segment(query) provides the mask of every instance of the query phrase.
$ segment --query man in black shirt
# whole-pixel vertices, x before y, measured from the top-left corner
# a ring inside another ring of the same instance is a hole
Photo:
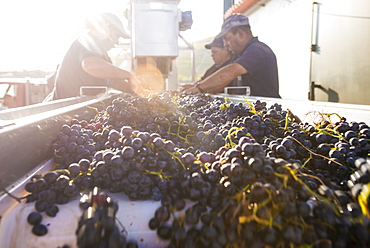
[[[246,86],[250,87],[250,95],[256,96],[280,98],[279,91],[279,84],[277,62],[276,56],[271,49],[266,44],[259,41],[258,37],[254,37],[251,31],[248,17],[241,14],[233,14],[226,19],[223,24],[220,32],[215,38],[223,38],[225,46],[233,52],[237,57],[233,62],[217,71],[210,76],[195,87],[186,89],[185,91],[196,93],[203,92],[216,93],[228,85],[230,81],[241,76],[242,82],[241,86]]]
[[[86,27],[89,31],[73,42],[60,65],[56,74],[54,89],[46,100],[54,100],[78,96],[80,95],[80,86],[105,86],[115,88],[122,91],[132,93],[129,80],[133,78],[131,73],[113,65],[107,53],[112,48],[118,43],[120,37],[125,38],[131,38],[125,31],[121,22],[118,17],[110,13],[105,13],[93,18],[87,19],[85,23]],[[114,85],[110,84],[114,81]]]
[[[211,67],[207,69],[204,75],[197,81],[191,84],[184,85],[182,88],[184,90],[194,87],[218,70],[223,67],[229,64],[233,61],[233,56],[231,52],[224,46],[224,43],[222,37],[218,38],[216,38],[210,43],[205,45],[205,48],[211,50],[211,55],[213,60],[215,64],[214,63]]]

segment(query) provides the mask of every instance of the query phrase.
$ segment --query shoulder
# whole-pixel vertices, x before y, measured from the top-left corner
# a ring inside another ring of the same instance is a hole
[[[242,56],[252,56],[250,55],[259,56],[268,56],[274,54],[270,47],[266,44],[258,40],[258,37],[254,37],[246,46],[242,54]]]

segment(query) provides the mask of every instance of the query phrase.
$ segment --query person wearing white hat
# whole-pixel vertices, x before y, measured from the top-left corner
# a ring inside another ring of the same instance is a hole
[[[65,55],[63,61],[59,66],[55,76],[54,88],[44,101],[54,100],[78,96],[80,95],[80,87],[85,86],[105,86],[115,88],[124,92],[133,93],[131,88],[130,81],[133,77],[131,72],[122,69],[113,65],[107,53],[112,48],[118,43],[120,37],[128,39],[130,37],[125,30],[120,19],[116,15],[109,13],[104,13],[94,17],[86,18],[85,25],[87,32],[76,40],[73,43]],[[109,84],[116,82],[113,86]]]
[[[225,46],[238,57],[233,62],[217,71],[195,86],[184,90],[186,92],[190,92],[197,93],[201,92],[216,93],[228,85],[230,81],[236,79],[240,76],[242,77],[241,86],[248,86],[250,89],[250,95],[256,96],[280,98],[279,91],[279,87],[277,63],[276,57],[272,50],[266,44],[259,41],[258,38],[253,36],[251,31],[248,17],[241,14],[234,14],[225,19],[220,32],[215,38],[223,38]]]

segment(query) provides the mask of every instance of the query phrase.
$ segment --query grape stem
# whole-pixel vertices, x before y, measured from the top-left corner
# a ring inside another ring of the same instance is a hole
[[[14,195],[8,191],[4,188],[3,191],[9,196],[14,199],[18,202],[21,203],[21,199],[22,200],[26,198],[26,196],[20,197],[18,197]]]
[[[343,166],[342,164],[325,156],[311,151],[311,150],[306,147],[295,138],[291,136],[289,137],[291,138],[301,146],[309,152],[309,153],[314,155],[317,156],[321,157],[332,162],[337,164],[341,166]]]
[[[180,158],[178,157],[173,153],[165,149],[164,150],[168,153],[181,164],[184,170],[186,170],[187,169],[183,163],[182,162]]]
[[[162,170],[161,170],[158,172],[150,171],[146,169],[145,168],[145,172],[149,174],[158,176],[162,182],[164,178],[165,179],[169,180],[170,176],[167,176],[162,173]]]
[[[257,114],[257,112],[255,108],[252,103],[248,101],[246,97],[243,96],[243,97],[245,101],[249,106],[250,108],[250,112],[254,114]]]

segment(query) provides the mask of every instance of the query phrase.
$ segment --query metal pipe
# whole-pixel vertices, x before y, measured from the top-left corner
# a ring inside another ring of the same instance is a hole
[[[193,45],[187,41],[186,41],[184,37],[179,33],[179,36],[185,43],[191,51],[192,68],[192,82],[194,82],[196,77],[195,64],[195,49]]]
[[[311,34],[311,45],[310,50],[311,48],[310,59],[309,79],[310,84],[308,96],[308,100],[315,100],[315,95],[314,91],[315,87],[314,88],[315,83],[312,80],[313,58],[312,60],[313,52],[317,52],[317,45],[318,37],[317,33],[318,29],[318,2],[314,2],[312,3],[312,7]],[[316,20],[315,18],[316,15]]]

